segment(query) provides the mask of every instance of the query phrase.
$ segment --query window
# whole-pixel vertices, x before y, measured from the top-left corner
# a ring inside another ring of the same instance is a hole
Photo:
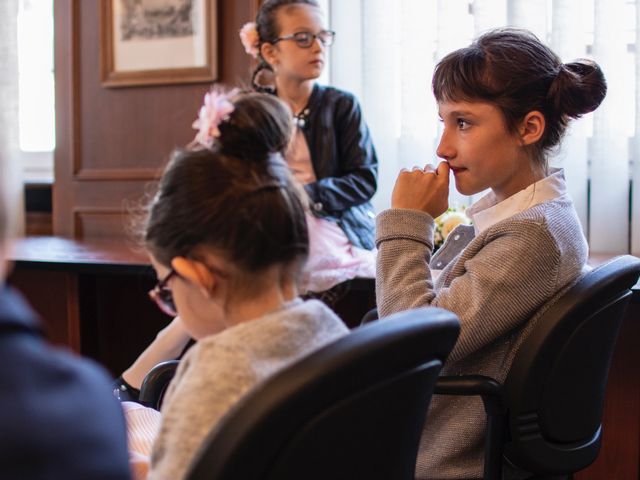
[[[53,178],[53,153],[55,146],[55,107],[53,47],[53,0],[19,0],[17,23],[18,73],[18,143],[23,169],[23,176],[26,182],[51,182]]]
[[[446,53],[469,44],[472,38],[488,28],[509,25],[527,28],[549,44],[566,63],[580,57],[594,58],[603,68],[609,87],[606,99],[597,111],[574,123],[552,164],[564,167],[568,185],[593,253],[640,253],[640,94],[640,78],[637,71],[640,64],[640,36],[637,23],[639,6],[636,0],[434,0],[331,0],[331,26],[338,33],[332,50],[331,83],[351,91],[359,97],[381,161],[379,190],[373,202],[378,211],[389,206],[391,190],[399,169],[436,161],[435,150],[439,135],[436,107],[430,88],[430,81],[434,66]],[[460,197],[453,188],[451,202],[468,203],[475,199]]]

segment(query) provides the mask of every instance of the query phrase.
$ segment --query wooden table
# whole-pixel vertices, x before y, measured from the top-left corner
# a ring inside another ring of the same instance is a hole
[[[72,270],[82,272],[94,272],[136,274],[150,265],[147,253],[142,247],[121,239],[77,240],[48,236],[36,236],[22,239],[17,242],[10,256],[17,267],[50,270]]]
[[[158,331],[171,320],[148,299],[147,292],[154,286],[156,279],[145,251],[140,247],[119,239],[109,240],[74,240],[55,237],[30,237],[18,242],[11,258],[14,262],[14,270],[9,281],[25,294],[31,304],[44,320],[46,330],[51,341],[98,360],[115,374],[121,373],[153,339]],[[365,313],[375,306],[374,279],[354,279],[341,287],[339,293],[342,297],[332,306],[349,327],[357,326]]]
[[[147,292],[156,283],[155,274],[143,249],[120,239],[79,241],[55,237],[30,237],[19,241],[10,257],[15,266],[8,282],[21,291],[43,319],[46,333],[51,341],[93,358],[108,368],[115,374],[125,369],[149,343],[160,329],[170,321],[147,297]]]

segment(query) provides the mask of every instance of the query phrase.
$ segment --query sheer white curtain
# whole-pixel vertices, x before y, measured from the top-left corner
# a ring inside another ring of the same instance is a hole
[[[6,0],[0,3],[0,16],[3,20],[3,26],[0,30],[0,63],[3,67],[3,72],[0,76],[0,149],[3,160],[14,154],[18,147],[18,65],[17,42],[17,19],[18,5],[17,0]]]
[[[566,63],[580,57],[594,58],[602,67],[608,80],[609,90],[606,99],[596,112],[574,122],[552,164],[564,167],[569,187],[593,253],[640,253],[640,93],[640,59],[634,53],[640,51],[640,0],[394,0],[335,0],[330,2],[331,24],[338,34],[331,55],[331,83],[355,93],[360,99],[380,157],[380,189],[373,202],[378,211],[388,207],[392,188],[399,168],[436,161],[435,150],[440,128],[435,105],[430,89],[430,81],[435,63],[450,51],[468,45],[472,38],[488,28],[509,25],[527,28],[549,44]],[[452,202],[467,203],[475,200],[460,196],[452,189]]]
[[[23,175],[26,182],[49,183],[53,180],[53,151],[55,147],[55,116],[53,54],[53,0],[9,0],[18,4],[17,21],[18,54],[19,120],[19,146]]]
[[[53,0],[1,0],[0,7],[3,23],[0,33],[0,64],[4,68],[0,80],[0,150],[5,159],[11,158],[10,164],[26,181],[50,183],[53,176],[53,151],[55,144],[54,84],[53,63]],[[21,186],[22,182],[13,182]]]
[[[20,164],[18,158],[18,71],[17,38],[17,26],[16,21],[18,9],[17,0],[3,0],[0,4],[0,16],[3,20],[3,25],[0,29],[0,65],[2,65],[2,75],[0,75],[0,165],[1,169],[0,182],[0,234],[9,225],[14,225],[14,215],[17,213],[21,183],[19,179]],[[5,239],[0,238],[0,243]]]

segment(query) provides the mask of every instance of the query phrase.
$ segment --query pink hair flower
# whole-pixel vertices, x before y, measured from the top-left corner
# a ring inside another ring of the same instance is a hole
[[[220,136],[219,124],[226,119],[234,111],[234,106],[229,99],[237,93],[237,88],[227,93],[213,89],[204,95],[204,105],[199,110],[198,118],[194,122],[192,126],[199,131],[193,141],[207,147],[213,146],[214,139]]]
[[[257,58],[259,51],[258,49],[259,45],[259,36],[255,22],[248,22],[240,29],[239,34],[243,46],[244,46],[246,53],[252,56],[253,58]]]

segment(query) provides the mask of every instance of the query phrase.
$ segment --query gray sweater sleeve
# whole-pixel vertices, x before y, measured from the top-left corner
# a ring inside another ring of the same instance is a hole
[[[505,221],[489,229],[469,244],[460,257],[445,269],[442,287],[436,291],[432,280],[429,264],[432,255],[433,219],[423,212],[393,209],[381,213],[377,219],[377,243],[378,251],[376,289],[378,309],[381,317],[406,309],[427,306],[441,307],[456,313],[460,319],[462,328],[459,339],[449,359],[453,361],[468,356],[522,324],[558,289],[558,270],[560,252],[544,221],[524,218]]]

